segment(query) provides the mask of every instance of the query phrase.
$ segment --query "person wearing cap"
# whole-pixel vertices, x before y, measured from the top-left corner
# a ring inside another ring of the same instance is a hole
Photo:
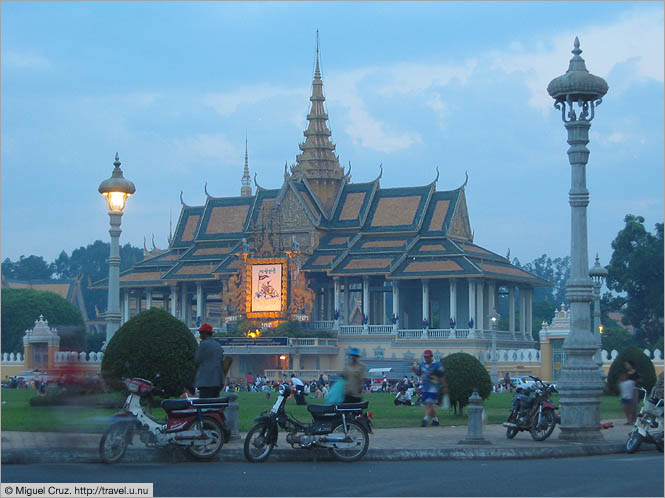
[[[346,382],[344,390],[344,403],[357,403],[362,401],[362,388],[363,382],[366,376],[366,366],[359,361],[360,353],[358,348],[352,347],[349,352],[349,363],[346,364],[342,375]]]
[[[198,389],[201,398],[217,398],[224,383],[224,355],[223,349],[217,341],[211,339],[213,332],[212,326],[204,322],[198,330],[200,335],[201,341],[195,355],[195,362],[198,366],[195,379],[195,384]]]
[[[423,385],[422,399],[425,406],[425,416],[421,424],[422,427],[426,427],[431,419],[433,426],[439,426],[439,421],[436,412],[436,405],[438,397],[441,392],[447,393],[447,385],[445,375],[445,371],[440,361],[433,361],[433,355],[431,350],[428,349],[423,352],[424,361],[419,364],[415,363],[412,368],[415,374],[422,377]]]

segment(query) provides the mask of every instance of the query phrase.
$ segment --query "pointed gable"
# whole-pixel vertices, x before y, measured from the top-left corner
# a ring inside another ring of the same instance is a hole
[[[191,206],[183,205],[172,242],[170,247],[177,248],[189,247],[192,244],[199,227],[204,208],[203,206]]]
[[[473,235],[470,224],[466,202],[465,193],[464,189],[462,188],[459,193],[458,199],[455,208],[449,227],[447,231],[447,235],[452,238],[469,241],[473,241]]]
[[[371,232],[402,231],[416,231],[420,225],[427,204],[432,191],[432,185],[423,187],[380,189],[375,194],[366,222],[363,227],[364,231]]]
[[[233,197],[231,198],[209,198],[206,203],[201,222],[198,232],[195,238],[197,241],[212,240],[216,240],[228,238],[240,238],[244,236],[246,226],[249,216],[250,209],[254,201],[254,197]]]

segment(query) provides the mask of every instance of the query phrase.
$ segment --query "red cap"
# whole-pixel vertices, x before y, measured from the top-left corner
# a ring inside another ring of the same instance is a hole
[[[424,351],[423,356],[431,356],[433,355],[431,350],[428,349]]]
[[[211,325],[210,324],[206,322],[199,327],[198,330],[201,333],[207,333],[211,334],[213,333],[213,329]]]

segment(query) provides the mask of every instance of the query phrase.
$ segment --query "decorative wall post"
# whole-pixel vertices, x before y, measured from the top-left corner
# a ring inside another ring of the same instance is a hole
[[[339,326],[340,294],[340,284],[339,277],[333,277],[334,287],[334,325],[335,329],[339,330]]]
[[[366,331],[368,329],[369,315],[369,276],[363,276],[362,284],[363,296],[363,327]]]
[[[589,275],[592,279],[593,283],[594,311],[593,318],[593,334],[596,339],[598,350],[594,356],[594,360],[601,369],[603,363],[600,352],[602,347],[601,329],[600,326],[601,324],[600,293],[603,283],[609,272],[604,268],[600,266],[598,254],[596,254],[594,266],[589,270]]]
[[[509,330],[511,331],[513,339],[515,339],[515,293],[514,291],[515,289],[513,285],[509,285]]]
[[[603,79],[589,73],[581,56],[580,44],[577,36],[574,42],[573,57],[570,61],[568,71],[550,82],[547,91],[555,101],[554,108],[561,110],[565,128],[568,133],[568,156],[572,170],[569,203],[571,207],[571,275],[566,287],[566,296],[571,305],[571,329],[563,344],[567,359],[560,376],[561,429],[560,438],[564,440],[601,440],[599,406],[603,385],[598,367],[592,358],[597,349],[597,339],[591,334],[590,305],[592,298],[592,283],[588,273],[587,211],[589,195],[586,185],[586,166],[589,154],[587,147],[589,128],[597,107],[608,90],[608,85]]]
[[[476,282],[472,279],[468,279],[468,298],[469,320],[469,338],[475,338],[475,328],[477,323],[476,314]]]
[[[393,279],[392,283],[393,299],[393,314],[394,316],[393,331],[399,330],[399,315],[400,311],[399,306],[399,281]]]

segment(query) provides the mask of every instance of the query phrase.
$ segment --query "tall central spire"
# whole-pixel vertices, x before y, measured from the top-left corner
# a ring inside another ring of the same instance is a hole
[[[241,182],[241,197],[250,197],[252,194],[251,182],[249,173],[248,160],[247,136],[246,134],[245,154],[244,171],[243,176]]]
[[[324,205],[332,204],[335,195],[344,175],[344,169],[340,166],[338,156],[334,153],[335,146],[330,139],[331,133],[327,125],[328,116],[324,108],[325,99],[323,91],[323,83],[320,68],[320,57],[319,36],[317,29],[316,38],[316,49],[315,68],[312,86],[312,93],[310,98],[311,106],[310,112],[307,116],[308,126],[304,132],[305,142],[298,145],[302,153],[296,156],[296,164],[292,169],[294,176],[307,178],[310,183]]]

